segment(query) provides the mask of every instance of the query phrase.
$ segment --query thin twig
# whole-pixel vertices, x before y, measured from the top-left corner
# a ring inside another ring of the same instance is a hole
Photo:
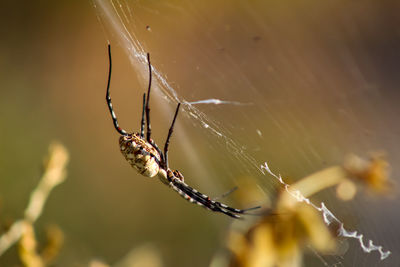
[[[53,188],[64,181],[66,177],[66,172],[65,168],[69,158],[69,154],[64,146],[58,143],[52,143],[49,148],[49,156],[45,166],[43,175],[37,187],[32,191],[28,205],[24,213],[24,218],[21,219],[14,222],[7,232],[0,236],[0,257],[9,248],[18,241],[27,230],[27,224],[33,224],[38,219],[42,212],[44,206],[49,194]]]

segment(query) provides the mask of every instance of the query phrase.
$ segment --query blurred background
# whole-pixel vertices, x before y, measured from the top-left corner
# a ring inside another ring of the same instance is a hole
[[[257,168],[267,161],[272,170],[293,182],[320,169],[341,163],[347,154],[354,153],[367,157],[369,152],[384,151],[391,166],[391,178],[396,181],[399,174],[400,94],[398,87],[400,80],[400,3],[391,0],[311,1],[127,1],[115,2],[129,32],[151,55],[153,65],[175,90],[179,99],[189,101],[217,99],[241,102],[247,105],[197,105],[195,115],[203,114],[206,119],[196,119],[185,106],[179,116],[170,147],[170,165],[183,173],[188,184],[211,196],[218,196],[245,180],[253,181],[263,193],[272,197],[279,186],[274,178],[262,175]],[[61,141],[71,153],[67,180],[51,194],[42,215],[35,225],[39,241],[48,223],[57,224],[65,234],[65,241],[57,261],[57,266],[87,266],[92,259],[99,259],[110,264],[119,260],[133,248],[146,244],[154,245],[167,266],[208,266],[212,258],[224,245],[228,227],[233,219],[190,205],[157,180],[140,176],[120,155],[117,136],[104,101],[108,68],[107,41],[111,41],[113,56],[113,73],[111,88],[114,106],[122,128],[136,132],[140,125],[142,95],[147,87],[147,81],[133,69],[122,43],[115,41],[115,35],[97,17],[99,11],[91,1],[0,1],[0,78],[2,82],[0,104],[0,225],[4,228],[22,216],[32,190],[38,182],[41,174],[41,165],[51,140]],[[362,192],[351,202],[337,202],[328,189],[314,201],[323,201],[351,229],[356,229],[394,254],[380,262],[378,253],[364,254],[356,241],[349,241],[348,252],[332,261],[347,266],[397,266],[400,262],[399,200],[396,194],[378,197]],[[153,138],[161,147],[165,140],[176,103],[155,87],[151,102]],[[15,246],[0,258],[0,266],[20,266]],[[223,201],[235,207],[254,205],[240,202],[240,189]],[[311,255],[310,266],[325,266],[316,256]],[[220,135],[205,126],[207,121]]]

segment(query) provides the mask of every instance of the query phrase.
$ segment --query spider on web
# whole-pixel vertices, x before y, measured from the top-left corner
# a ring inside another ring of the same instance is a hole
[[[183,175],[177,170],[171,170],[168,165],[168,151],[169,143],[180,107],[180,103],[178,103],[167,137],[164,147],[163,153],[151,138],[150,110],[149,105],[152,77],[152,72],[149,53],[147,53],[147,58],[149,70],[149,83],[146,99],[146,92],[143,96],[143,103],[141,125],[139,133],[129,133],[121,128],[118,123],[112,104],[110,94],[110,87],[112,63],[111,58],[111,47],[109,43],[108,47],[109,64],[108,83],[107,81],[106,99],[107,103],[116,131],[120,134],[119,143],[121,152],[132,167],[136,169],[141,174],[147,177],[152,177],[157,176],[162,182],[170,187],[181,195],[185,199],[192,203],[202,206],[214,212],[220,212],[234,218],[241,218],[240,214],[248,214],[247,211],[260,208],[259,206],[246,209],[239,209],[233,208],[212,199],[206,195],[199,192],[185,183]],[[146,122],[146,137],[144,130]]]

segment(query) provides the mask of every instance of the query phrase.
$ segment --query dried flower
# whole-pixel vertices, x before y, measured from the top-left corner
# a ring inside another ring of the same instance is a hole
[[[51,226],[46,227],[46,242],[45,246],[41,252],[41,256],[43,260],[46,264],[47,265],[53,262],[56,257],[57,257],[64,242],[64,234],[60,228],[58,226],[54,225],[49,225]]]
[[[234,231],[229,235],[228,248],[232,251],[234,256],[230,266],[240,267],[266,267],[270,266],[291,267],[300,266],[302,261],[302,251],[305,245],[311,245],[315,250],[322,252],[332,251],[335,246],[334,239],[318,212],[309,206],[303,203],[299,203],[294,209],[286,209],[278,211],[278,214],[266,216],[259,222],[253,226],[244,234]]]
[[[384,193],[388,192],[391,183],[389,180],[389,164],[384,158],[383,154],[375,154],[368,160],[363,159],[355,155],[348,156],[343,165],[343,167],[349,177],[363,183],[370,189],[377,193]]]

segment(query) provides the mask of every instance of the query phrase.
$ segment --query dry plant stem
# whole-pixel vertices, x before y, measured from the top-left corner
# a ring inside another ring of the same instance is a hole
[[[52,143],[49,148],[49,157],[45,165],[45,169],[42,177],[37,187],[32,191],[30,200],[24,214],[24,218],[16,221],[7,232],[0,236],[0,256],[10,247],[17,242],[26,231],[26,224],[33,224],[41,214],[45,203],[51,190],[66,179],[66,172],[65,168],[69,157],[68,153],[65,147],[58,143]]]
[[[312,174],[306,177],[295,183],[291,187],[292,189],[300,191],[303,196],[307,198],[318,192],[330,187],[338,184],[346,178],[347,174],[345,170],[340,166],[334,166]],[[297,201],[292,197],[288,194],[286,194],[286,197],[282,197],[281,205],[282,204],[287,207],[291,206],[296,205]]]

